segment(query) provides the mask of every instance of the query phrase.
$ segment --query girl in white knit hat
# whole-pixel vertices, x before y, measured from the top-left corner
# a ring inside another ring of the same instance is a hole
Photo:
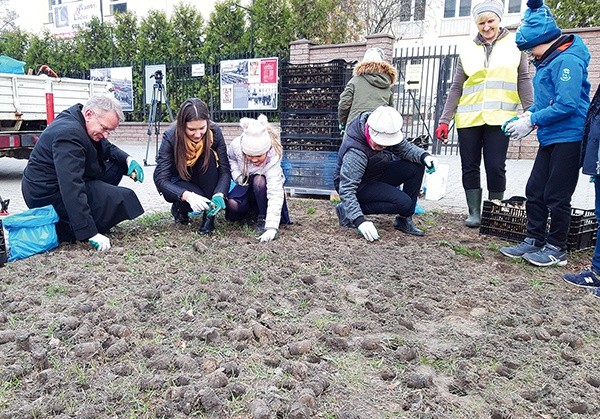
[[[244,132],[232,141],[228,147],[228,155],[232,178],[236,184],[229,194],[226,210],[226,219],[230,221],[242,221],[252,219],[257,215],[256,228],[261,235],[257,238],[262,242],[269,242],[275,238],[280,224],[291,224],[285,199],[284,184],[285,179],[281,165],[282,149],[278,134],[273,127],[269,124],[266,116],[261,114],[257,119],[243,118],[239,122]]]

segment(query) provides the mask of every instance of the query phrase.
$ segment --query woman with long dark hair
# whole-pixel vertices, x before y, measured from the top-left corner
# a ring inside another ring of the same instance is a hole
[[[211,234],[215,227],[214,217],[218,211],[225,208],[225,198],[229,189],[231,178],[226,146],[221,129],[211,121],[207,105],[199,98],[190,98],[183,103],[177,115],[176,123],[164,132],[157,160],[157,165],[154,175],[154,181],[158,191],[167,201],[172,203],[171,212],[176,222],[187,225],[190,221],[189,212],[203,213],[203,219],[198,234]]]

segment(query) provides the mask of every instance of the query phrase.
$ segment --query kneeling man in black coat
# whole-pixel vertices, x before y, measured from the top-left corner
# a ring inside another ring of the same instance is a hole
[[[85,105],[77,104],[60,113],[57,117],[42,133],[32,152],[23,174],[22,191],[26,203],[30,209],[52,204],[60,218],[56,226],[59,242],[70,242],[88,240],[98,250],[108,250],[111,241],[105,235],[112,227],[124,220],[136,218],[144,212],[135,192],[127,188],[117,186],[125,174],[142,183],[144,174],[140,165],[125,152],[108,141],[106,137],[124,120],[124,115],[118,100],[101,94],[91,97]]]

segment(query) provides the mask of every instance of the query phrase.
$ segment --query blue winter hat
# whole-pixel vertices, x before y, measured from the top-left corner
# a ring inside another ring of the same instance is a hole
[[[544,4],[543,0],[527,0],[528,9],[526,10],[520,26],[516,33],[516,41],[517,47],[521,50],[527,50],[539,45],[553,41],[562,34],[561,30],[557,25],[549,8]]]

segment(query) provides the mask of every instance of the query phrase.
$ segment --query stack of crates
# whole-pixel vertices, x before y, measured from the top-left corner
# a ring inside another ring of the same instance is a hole
[[[338,126],[338,104],[340,95],[351,77],[354,64],[341,60],[335,60],[325,63],[301,64],[288,64],[282,68],[282,83],[280,109],[281,140],[284,152],[282,165],[286,179],[285,188],[301,193],[318,194],[329,194],[334,190],[333,179],[337,158],[337,152],[341,144],[342,139]]]

